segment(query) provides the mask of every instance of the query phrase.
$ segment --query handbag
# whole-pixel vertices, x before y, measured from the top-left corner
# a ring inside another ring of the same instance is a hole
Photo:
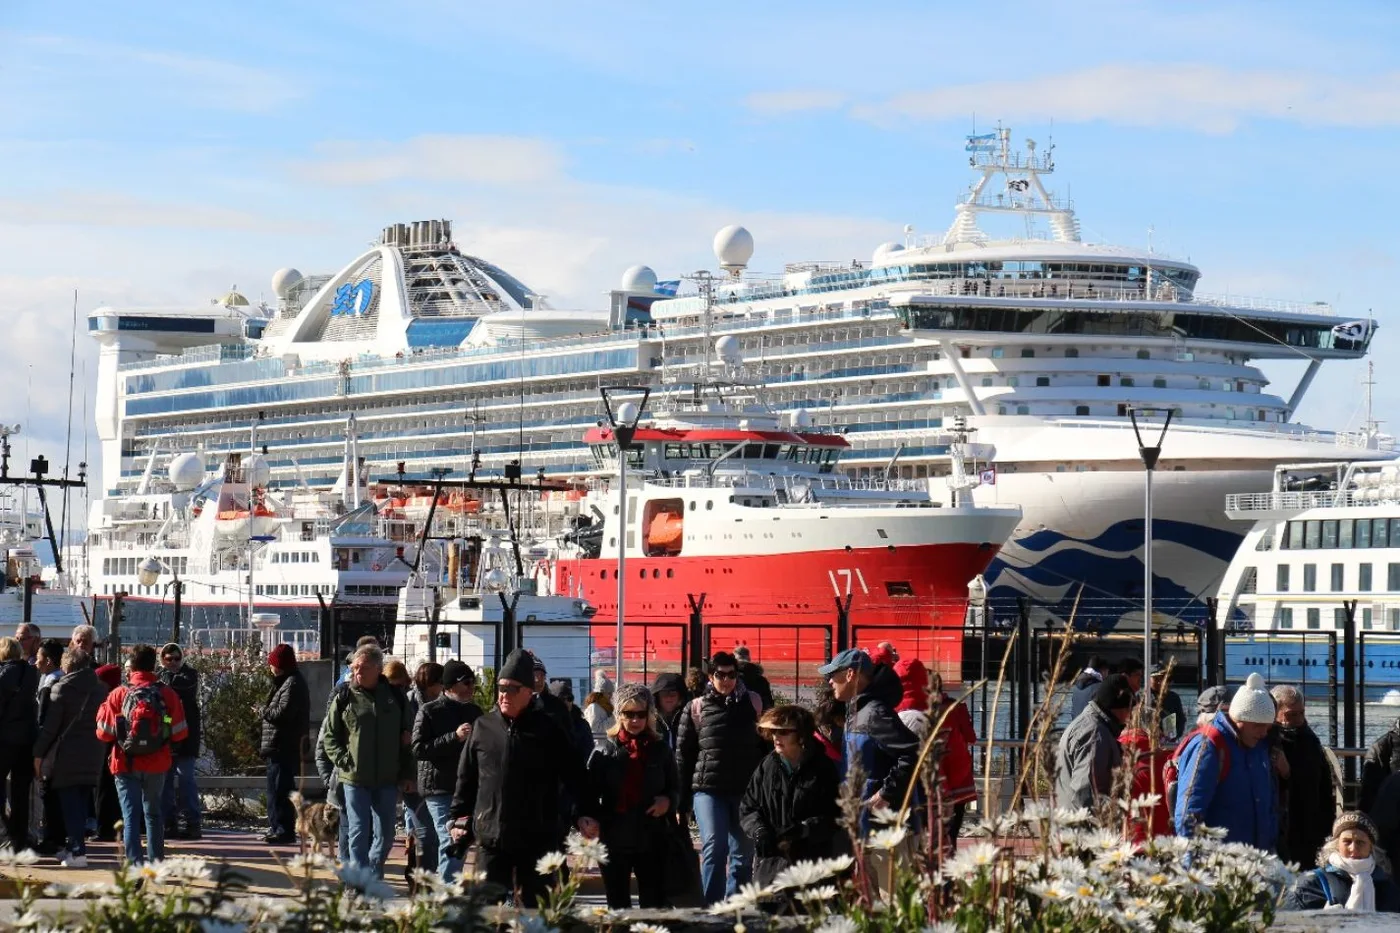
[[[665,839],[665,892],[668,900],[674,907],[692,907],[703,906],[701,883],[699,855],[691,839],[689,827],[686,823],[673,818],[667,820],[667,829]]]

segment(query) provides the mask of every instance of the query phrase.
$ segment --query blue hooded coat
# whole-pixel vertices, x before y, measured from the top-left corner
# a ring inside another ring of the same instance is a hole
[[[1267,851],[1274,851],[1278,829],[1278,805],[1272,773],[1269,744],[1263,740],[1251,749],[1240,743],[1234,726],[1225,711],[1220,711],[1212,724],[1220,732],[1224,753],[1203,733],[1192,737],[1180,756],[1174,824],[1177,835],[1191,836],[1197,824],[1226,829],[1228,841],[1248,844]],[[1229,759],[1228,770],[1222,781],[1221,771],[1225,754]]]
[[[846,768],[858,762],[865,778],[861,799],[867,799],[879,791],[891,809],[899,809],[907,788],[914,775],[914,767],[921,748],[918,738],[903,724],[895,710],[903,695],[903,685],[892,669],[884,665],[874,667],[870,684],[849,703],[844,736]]]

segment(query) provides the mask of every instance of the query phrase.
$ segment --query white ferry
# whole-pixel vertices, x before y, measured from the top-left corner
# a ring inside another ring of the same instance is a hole
[[[559,311],[501,268],[458,249],[446,220],[393,225],[335,275],[306,277],[288,268],[274,276],[275,307],[256,306],[233,294],[211,311],[95,310],[89,330],[102,344],[97,416],[107,497],[131,496],[150,466],[198,447],[211,457],[244,448],[249,427],[260,419],[272,489],[332,485],[338,474],[346,413],[359,418],[362,453],[372,474],[426,482],[434,469],[501,471],[511,460],[554,477],[579,476],[594,468],[583,433],[597,423],[599,384],[656,384],[712,355],[715,340],[733,336],[775,410],[808,413],[813,428],[841,431],[851,446],[841,461],[849,477],[921,481],[950,472],[946,431],[959,417],[998,453],[973,495],[978,504],[1021,506],[1024,516],[988,573],[993,596],[1022,591],[1063,613],[1083,588],[1080,618],[1102,624],[1141,615],[1142,468],[1127,414],[1129,406],[1177,410],[1158,468],[1154,604],[1161,615],[1198,621],[1241,537],[1217,508],[1226,493],[1263,490],[1278,463],[1393,457],[1388,438],[1322,432],[1296,422],[1295,413],[1323,362],[1364,357],[1376,326],[1371,319],[1339,316],[1328,305],[1212,297],[1198,291],[1199,268],[1152,251],[1084,243],[1073,208],[1045,190],[1054,148],[1013,150],[1009,129],[967,142],[976,182],[945,235],[884,244],[867,261],[793,264],[777,277],[748,273],[754,239],[742,227],[727,228],[715,241],[723,274],[695,276],[697,295],[680,294],[646,267],[631,268],[603,311]],[[1255,363],[1263,358],[1307,360],[1300,383],[1277,392]],[[988,216],[1024,225],[1015,237],[996,239],[979,226]]]

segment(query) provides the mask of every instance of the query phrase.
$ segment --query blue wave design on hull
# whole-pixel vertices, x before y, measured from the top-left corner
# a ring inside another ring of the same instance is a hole
[[[1024,564],[1004,551],[985,572],[991,599],[1003,599],[1026,595],[1013,580],[1014,574],[1034,585],[1064,591],[1064,596],[1054,603],[1037,599],[1034,604],[1061,619],[1068,619],[1075,606],[1075,598],[1083,583],[1083,595],[1075,621],[1078,627],[1102,630],[1115,626],[1124,614],[1142,612],[1144,564],[1134,552],[1142,545],[1143,520],[1129,519],[1111,525],[1093,538],[1080,539],[1047,528],[1013,541],[1021,550],[1042,555],[1034,564]],[[1153,541],[1174,543],[1228,563],[1244,537],[1219,528],[1160,518],[1153,520]],[[1154,611],[1168,613],[1192,625],[1203,625],[1208,614],[1204,599],[1214,591],[1196,594],[1154,570]]]

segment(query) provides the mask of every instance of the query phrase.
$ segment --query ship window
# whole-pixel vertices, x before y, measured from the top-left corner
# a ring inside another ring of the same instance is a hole
[[[1388,525],[1388,519],[1372,519],[1372,546],[1378,548],[1385,548],[1389,547]]]
[[[1303,592],[1315,592],[1317,584],[1317,568],[1315,564],[1310,563],[1303,566]]]
[[[675,443],[667,443],[664,448],[664,457],[668,459],[681,459],[685,456],[682,452],[682,445]]]
[[[714,504],[712,500],[706,500],[706,510],[712,510]]]
[[[1075,414],[1079,416],[1086,416],[1090,414],[1090,408],[1086,405],[1076,406]]]
[[[1135,380],[1130,377],[1120,377],[1120,386],[1127,387],[1133,387],[1135,384]]]
[[[1253,567],[1246,567],[1243,573],[1240,588],[1241,594],[1252,594],[1257,592],[1257,568]]]
[[[763,455],[764,459],[777,459],[779,454],[780,446],[776,444],[766,444],[764,447],[764,451]]]
[[[746,459],[761,459],[763,452],[763,444],[745,444],[742,454],[740,456]]]
[[[1079,350],[1076,348],[1067,348],[1064,352],[1065,358],[1079,358]]]
[[[1033,358],[1037,355],[1035,349],[1031,348],[1023,348],[1020,352],[1020,356],[1023,358]]]
[[[1330,568],[1331,584],[1331,591],[1336,592],[1344,591],[1344,571],[1343,564],[1339,563],[1333,563]]]
[[[1019,415],[1029,415],[1029,405],[1018,405],[1016,408],[1016,413]]]
[[[1293,626],[1293,611],[1291,607],[1280,607],[1278,619],[1278,627],[1282,629],[1291,629]]]
[[[1151,358],[1149,350],[1138,350],[1136,354],[1136,358],[1142,360],[1146,360]]]
[[[988,387],[992,386],[993,382],[992,377],[982,377],[981,381],[980,383],[982,387]]]
[[[1106,387],[1111,385],[1111,376],[1104,374],[1099,374],[1097,377],[1097,385],[1101,387]]]
[[[1373,626],[1373,619],[1372,610],[1369,606],[1361,610],[1362,622],[1362,628],[1370,630]]]
[[[885,586],[888,596],[893,597],[908,597],[914,595],[914,591],[910,583],[906,581],[886,581]]]
[[[1389,628],[1393,631],[1400,630],[1400,608],[1392,608],[1388,610],[1389,618]]]
[[[1370,592],[1372,589],[1372,565],[1369,563],[1361,563],[1358,568],[1358,590],[1361,592]]]
[[[1387,564],[1387,584],[1388,592],[1394,593],[1400,590],[1400,564],[1394,563]]]
[[[1317,520],[1310,520],[1305,523],[1305,548],[1310,549],[1316,549],[1320,547],[1321,539],[1321,522]]]
[[[1019,387],[1019,377],[1015,376],[1008,376],[1006,382],[1007,385],[1011,387]]]
[[[1290,567],[1286,564],[1281,564],[1277,566],[1276,577],[1276,588],[1278,592],[1288,592],[1290,587]]]
[[[1167,384],[1165,378],[1158,377],[1153,379],[1153,388],[1166,388]]]
[[[1337,520],[1324,520],[1322,523],[1322,532],[1321,547],[1324,549],[1336,549],[1338,542],[1338,524]]]
[[[993,347],[990,352],[990,358],[999,359],[1005,355],[1002,347]]]
[[[1356,541],[1355,546],[1358,548],[1369,548],[1371,545],[1371,520],[1361,519],[1356,521],[1355,531]]]
[[[970,358],[971,354],[970,348],[966,347],[959,347],[961,358],[966,359]]]
[[[1314,607],[1306,609],[1307,628],[1311,630],[1320,629],[1320,608]]]

